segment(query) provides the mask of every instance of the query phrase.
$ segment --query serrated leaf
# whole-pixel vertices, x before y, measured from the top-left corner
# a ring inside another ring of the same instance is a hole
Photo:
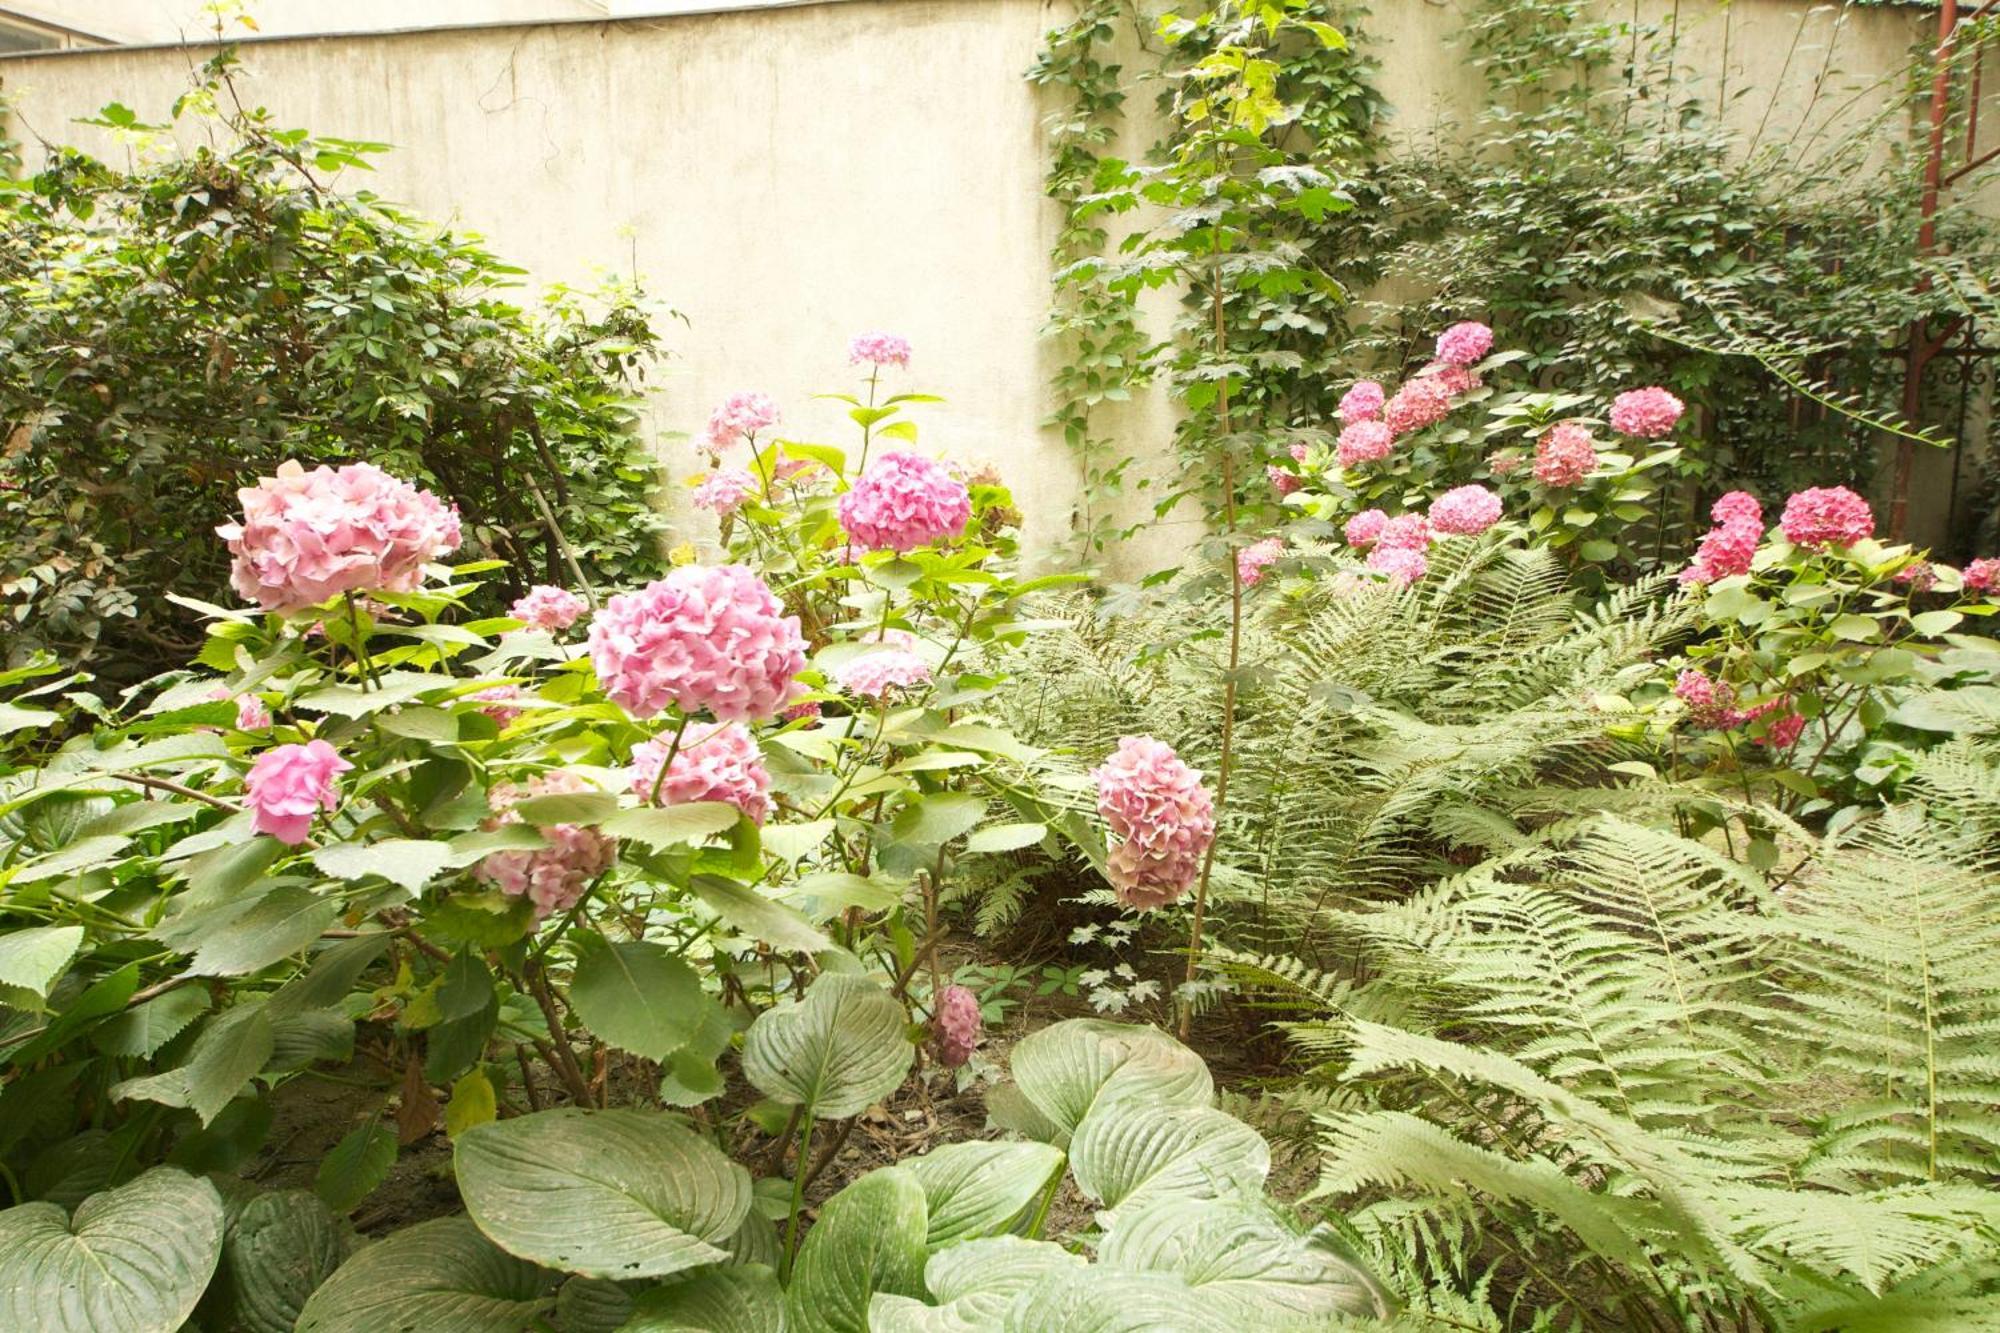
[[[306,951],[330,925],[339,913],[339,901],[298,885],[281,885],[259,898],[249,910],[213,931],[201,945],[188,966],[189,976],[240,976],[256,972],[288,956]]]
[[[114,1085],[110,1094],[116,1099],[146,1100],[194,1110],[203,1126],[207,1126],[268,1063],[275,1045],[271,1024],[261,1004],[254,1001],[239,1004],[210,1021],[196,1038],[186,1063],[174,1069]]]
[[[29,992],[39,999],[46,999],[49,989],[63,975],[86,935],[82,926],[20,928],[0,935],[0,984]]]
[[[654,1061],[663,1060],[690,1041],[701,1019],[702,983],[692,967],[661,944],[641,941],[612,943],[593,931],[576,935],[578,960],[568,996],[577,1016],[590,1031],[612,1045]]]
[[[714,835],[728,832],[742,816],[735,806],[721,802],[695,802],[679,805],[622,810],[604,820],[600,827],[604,834],[634,841],[656,850],[701,842]]]
[[[733,930],[771,945],[780,950],[816,953],[830,947],[831,941],[790,907],[766,897],[754,889],[715,875],[693,875],[689,886],[692,892]]]
[[[924,1189],[906,1169],[893,1166],[876,1170],[852,1183],[827,1202],[799,1252],[787,1294],[787,1329],[794,1333],[868,1333],[870,1303],[877,1292],[913,1297],[922,1296],[927,1222]]]
[[[901,902],[905,885],[901,882],[840,872],[818,872],[804,877],[784,889],[785,899],[798,905],[810,920],[823,921],[840,915],[852,907],[870,913],[887,910]]]
[[[539,828],[566,824],[577,825],[598,825],[618,812],[618,797],[606,792],[584,791],[545,794],[523,800],[513,807],[523,823]]]
[[[355,881],[373,876],[385,879],[414,893],[420,892],[453,862],[455,849],[452,843],[422,839],[387,839],[371,843],[341,843],[319,849],[311,857],[321,870],[338,878]]]
[[[198,987],[182,987],[158,996],[108,1021],[93,1034],[93,1044],[106,1055],[148,1059],[210,1007],[211,1000],[207,992]]]
[[[400,671],[383,672],[369,687],[345,685],[329,686],[307,692],[294,700],[293,706],[304,711],[331,713],[348,718],[358,718],[407,703],[429,692],[454,687],[459,683],[456,678],[446,675]]]
[[[1021,822],[989,826],[975,831],[967,838],[966,851],[973,853],[989,853],[1016,850],[1037,844],[1048,834],[1047,825],[1037,822]]]
[[[825,972],[813,984],[803,1001],[779,1005],[760,1014],[746,1035],[742,1060],[743,1073],[762,1093],[786,1105],[803,1105],[814,1118],[837,1119],[857,1115],[901,1085],[915,1054],[905,1031],[906,1019],[901,1006],[875,982],[862,977]]]
[[[356,1253],[312,1294],[298,1322],[297,1333],[516,1333],[533,1327],[537,1318],[551,1312],[562,1276],[513,1257],[488,1241],[466,1217],[449,1217],[416,1224]]]
[[[348,1213],[384,1181],[395,1163],[398,1149],[396,1135],[391,1128],[372,1119],[345,1135],[321,1161],[315,1180],[315,1191],[333,1212]]]

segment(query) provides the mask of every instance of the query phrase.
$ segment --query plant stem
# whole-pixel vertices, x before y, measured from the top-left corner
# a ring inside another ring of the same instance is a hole
[[[782,1278],[788,1281],[796,1253],[796,1242],[799,1218],[803,1205],[804,1190],[809,1163],[810,1146],[814,1122],[813,1116],[809,1112],[802,1114],[798,1157],[794,1170],[793,1186],[782,1265]]]

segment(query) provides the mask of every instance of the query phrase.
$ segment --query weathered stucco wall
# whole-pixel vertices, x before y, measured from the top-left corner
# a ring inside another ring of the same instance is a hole
[[[668,326],[678,357],[666,369],[652,411],[655,432],[697,429],[711,404],[733,389],[764,388],[786,402],[792,430],[827,440],[844,436],[838,407],[808,398],[845,384],[845,338],[874,327],[906,332],[918,349],[911,383],[949,398],[925,414],[925,445],[998,464],[1024,502],[1032,544],[1050,550],[1067,533],[1079,475],[1062,442],[1043,428],[1050,349],[1037,336],[1048,303],[1047,258],[1056,218],[1040,192],[1046,157],[1037,93],[1022,79],[1046,28],[1063,17],[1061,0],[841,0],[733,13],[257,42],[244,47],[249,94],[290,124],[398,145],[377,172],[345,180],[480,232],[539,281],[589,282],[598,271],[638,272],[691,326]],[[1799,139],[1901,125],[1902,70],[1927,19],[1898,9],[1854,11],[1841,24],[1795,0],[1682,1],[1683,46],[1689,65],[1730,71],[1722,102],[1734,122]],[[164,113],[199,52],[149,48],[0,60],[0,78],[18,105],[16,132],[120,154],[130,150],[70,121],[116,98],[148,116]],[[1455,3],[1382,0],[1366,26],[1400,135],[1445,134],[1478,115],[1483,88],[1452,37],[1461,24]],[[1120,425],[1135,454],[1156,459],[1170,438],[1170,412],[1161,401],[1135,405]],[[1126,146],[1141,149],[1151,133],[1140,93]],[[1170,551],[1179,539],[1163,529],[1133,563]]]

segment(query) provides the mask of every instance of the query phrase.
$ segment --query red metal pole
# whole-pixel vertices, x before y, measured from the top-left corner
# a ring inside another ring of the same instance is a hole
[[[1950,70],[1959,15],[1959,0],[1942,0],[1931,97],[1929,143],[1925,166],[1917,249],[1920,257],[1934,252],[1950,85]],[[1920,409],[1923,371],[1932,354],[1925,339],[1923,319],[1919,318],[1911,326],[1903,410],[1906,421],[1915,422]],[[1889,526],[1891,539],[1902,539],[1907,525],[1909,492],[1916,442],[1904,437],[1898,443]],[[1919,282],[1918,292],[1928,291],[1929,279]]]

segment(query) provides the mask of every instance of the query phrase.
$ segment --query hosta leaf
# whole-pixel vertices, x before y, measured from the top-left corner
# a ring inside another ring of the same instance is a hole
[[[155,1168],[120,1188],[90,1196],[69,1216],[53,1203],[35,1202],[0,1211],[0,1327],[49,1333],[173,1333],[189,1317],[215,1270],[223,1240],[225,1214],[214,1186],[172,1168]]]
[[[557,1293],[554,1323],[561,1333],[616,1333],[626,1328],[634,1310],[634,1298],[619,1284],[600,1279],[576,1277],[565,1282]]]
[[[1193,1289],[1170,1275],[1113,1271],[1096,1267],[1051,1275],[1018,1295],[1001,1324],[991,1326],[999,1333],[1212,1333],[1239,1328],[1223,1310],[1211,1306]]]
[[[593,1112],[566,1107],[467,1129],[454,1146],[457,1177],[470,1214],[486,1234],[512,1253],[568,1271],[621,1280],[664,1275],[724,1260],[728,1253],[719,1247],[736,1231],[751,1206],[750,1176],[708,1141],[662,1114],[626,1110]]]
[[[780,1005],[759,1015],[746,1036],[741,1064],[748,1080],[768,1096],[787,1105],[803,1105],[815,1118],[834,1119],[856,1116],[900,1085],[914,1058],[902,1008],[880,985],[861,977],[829,973],[819,976],[802,1002]]]
[[[590,1031],[612,1045],[651,1060],[662,1061],[686,1044],[694,1035],[703,1015],[701,982],[692,967],[661,944],[643,941],[611,942],[593,931],[575,935],[578,957],[569,997],[578,1017]]]
[[[771,1268],[760,1265],[706,1269],[645,1292],[636,1303],[635,1313],[620,1333],[667,1333],[671,1330],[703,1330],[707,1333],[779,1333],[784,1323],[784,1295]]]
[[[1099,1249],[1099,1263],[1106,1267],[1173,1274],[1202,1293],[1203,1299],[1234,1311],[1239,1327],[1257,1327],[1275,1318],[1387,1315],[1380,1288],[1359,1261],[1336,1247],[1331,1237],[1303,1237],[1292,1232],[1259,1203],[1171,1198],[1122,1215]]]
[[[1086,1260],[1053,1243],[1005,1236],[969,1241],[943,1249],[930,1258],[925,1269],[925,1283],[936,1305],[929,1305],[905,1296],[877,1293],[871,1302],[869,1316],[870,1333],[979,1333],[999,1327],[1019,1295],[1053,1274],[1086,1268]]]
[[[297,1333],[525,1333],[552,1308],[560,1276],[514,1257],[488,1241],[466,1217],[449,1217],[416,1224],[359,1251],[313,1292],[297,1325]]]
[[[912,1174],[900,1166],[878,1169],[849,1185],[827,1203],[800,1250],[787,1293],[787,1327],[790,1333],[868,1333],[870,1302],[877,1291],[906,1296],[922,1296],[927,1224],[924,1190]]]
[[[320,869],[338,878],[352,880],[380,877],[412,892],[419,892],[454,861],[455,845],[440,841],[404,838],[367,843],[342,843],[320,849],[313,854],[313,859]]]
[[[1162,1106],[1144,1098],[1122,1098],[1097,1106],[1079,1128],[1070,1146],[1071,1169],[1082,1193],[1112,1211],[1169,1197],[1224,1198],[1258,1191],[1271,1165],[1268,1144],[1255,1130],[1223,1112],[1209,1107]]]
[[[969,1142],[945,1146],[903,1164],[925,1189],[928,1211],[927,1246],[931,1249],[972,1238],[999,1235],[1025,1216],[1064,1165],[1064,1152],[1048,1144],[1032,1142]]]
[[[222,1256],[233,1326],[245,1333],[291,1333],[309,1297],[341,1264],[345,1249],[334,1218],[320,1199],[308,1191],[290,1190],[259,1195],[244,1204],[229,1227]]]
[[[1016,1044],[1009,1058],[1013,1080],[1025,1100],[1060,1134],[1051,1141],[1062,1147],[1099,1100],[1138,1092],[1159,1105],[1205,1107],[1213,1103],[1213,1081],[1199,1056],[1156,1028],[1074,1018],[1037,1031]],[[1028,1126],[1007,1125],[1028,1132]]]

